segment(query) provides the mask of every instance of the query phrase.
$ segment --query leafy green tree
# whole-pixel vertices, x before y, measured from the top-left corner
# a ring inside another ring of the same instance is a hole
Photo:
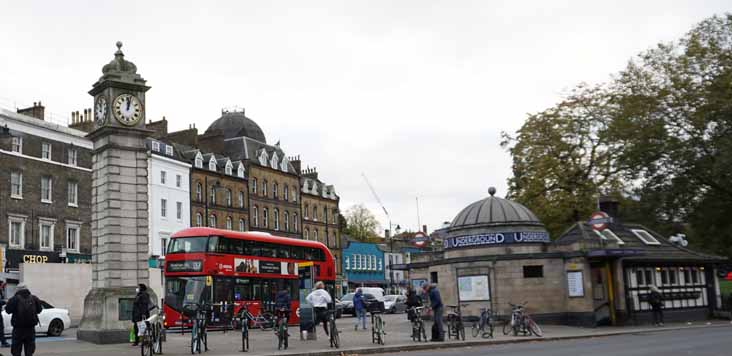
[[[544,222],[552,236],[556,237],[573,222],[582,219],[587,219],[596,206],[598,191],[612,192],[621,187],[621,175],[624,167],[618,160],[621,149],[609,136],[608,126],[618,109],[612,92],[604,85],[593,86],[579,85],[557,105],[536,114],[531,114],[514,136],[504,133],[503,147],[508,149],[513,159],[513,176],[509,180],[509,198],[527,206]]]
[[[637,56],[607,84],[593,86],[579,85],[559,103],[539,113],[531,114],[514,136],[504,134],[504,145],[513,157],[513,176],[509,180],[509,197],[523,203],[537,214],[555,237],[572,222],[585,218],[596,206],[596,198],[602,194],[612,194],[621,199],[624,207],[622,217],[645,224],[665,234],[683,231],[690,235],[690,242],[711,252],[732,255],[732,224],[729,218],[732,212],[732,74],[732,14],[707,18],[676,42],[660,45]]]
[[[345,233],[361,241],[365,241],[378,236],[380,225],[373,214],[362,204],[358,204],[350,207],[345,214],[347,225],[345,229]]]

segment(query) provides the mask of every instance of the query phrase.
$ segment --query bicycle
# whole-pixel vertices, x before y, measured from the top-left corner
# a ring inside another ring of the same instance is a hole
[[[163,344],[165,331],[162,325],[163,316],[159,314],[153,314],[148,318],[138,323],[138,330],[143,330],[140,342],[142,356],[150,356],[156,354],[162,354]],[[151,310],[157,308],[155,305]]]
[[[418,307],[413,307],[409,309],[408,314],[411,318],[412,332],[412,337],[413,341],[428,341],[425,328],[424,323],[421,316],[422,310],[424,309],[423,305]]]
[[[371,310],[371,319],[372,339],[372,343],[376,343],[380,345],[385,345],[385,337],[386,333],[384,329],[385,325],[381,317],[381,311],[377,310]]]
[[[533,334],[539,337],[542,337],[543,333],[541,329],[530,316],[526,313],[525,309],[526,301],[523,304],[517,305],[509,303],[512,309],[510,319],[505,322],[503,326],[503,332],[505,336],[512,332],[516,337],[520,332],[525,336]]]
[[[486,308],[480,308],[480,317],[479,321],[473,323],[472,328],[472,337],[477,338],[479,334],[483,338],[492,338],[494,331],[494,323],[492,313],[490,309]]]
[[[203,351],[209,351],[207,345],[207,305],[196,303],[184,304],[184,308],[188,314],[196,315],[194,316],[191,332],[191,354],[200,353]]]
[[[449,305],[447,306],[453,310],[448,313],[447,317],[448,335],[448,339],[451,339],[453,337],[457,340],[461,340],[465,341],[465,328],[464,324],[462,320],[461,307],[467,306],[467,304],[462,304],[458,305]]]
[[[333,347],[337,349],[340,347],[340,338],[336,323],[336,310],[328,310],[328,327],[329,331],[330,347]]]
[[[275,326],[276,324],[275,334],[277,335],[278,343],[278,351],[284,347],[285,351],[288,347],[288,337],[289,337],[287,321],[288,319],[287,314],[290,311],[286,308],[279,308],[275,314]]]

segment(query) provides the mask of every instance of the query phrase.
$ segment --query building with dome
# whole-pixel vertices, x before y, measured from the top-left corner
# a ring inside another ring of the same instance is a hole
[[[667,320],[687,321],[708,318],[720,303],[715,267],[723,258],[695,252],[675,243],[640,225],[622,222],[617,219],[618,204],[611,200],[602,201],[599,208],[606,213],[605,222],[578,222],[562,235],[551,239],[542,222],[527,208],[519,203],[497,197],[492,187],[488,197],[472,203],[458,213],[449,225],[440,232],[444,239],[443,249],[431,253],[413,254],[410,263],[392,267],[409,271],[410,284],[417,286],[427,282],[436,284],[446,305],[463,305],[463,316],[478,316],[481,308],[489,308],[497,315],[510,316],[510,304],[526,303],[527,310],[537,322],[587,326],[610,325],[650,322],[650,307],[647,301],[650,286],[658,286],[664,294]]]
[[[330,248],[337,262],[337,276],[342,276],[340,264],[341,254],[339,224],[338,220],[340,199],[333,185],[324,183],[318,176],[317,169],[308,167],[303,168],[299,156],[288,154],[279,143],[269,144],[260,126],[242,110],[223,110],[220,117],[216,120],[200,135],[195,125],[178,132],[168,132],[166,120],[148,123],[147,127],[156,131],[155,136],[163,141],[170,142],[191,165],[191,226],[212,225],[222,228],[244,229],[248,231],[261,231],[287,237],[320,241]],[[234,192],[234,204],[210,204],[224,201],[229,191]],[[246,203],[239,203],[237,197],[245,195]],[[230,165],[234,168],[227,173],[226,166]],[[243,182],[237,182],[232,177],[241,178]],[[219,195],[223,187],[224,200]],[[206,194],[197,193],[199,188]],[[341,286],[341,281],[337,280],[337,286]],[[205,199],[207,194],[214,198]],[[230,218],[234,224],[228,224]]]

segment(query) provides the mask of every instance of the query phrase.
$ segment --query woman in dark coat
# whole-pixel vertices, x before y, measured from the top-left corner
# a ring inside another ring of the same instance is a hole
[[[654,325],[659,326],[663,326],[664,324],[663,313],[662,309],[663,301],[663,296],[659,288],[655,286],[651,286],[648,301],[652,308],[653,314]]]
[[[139,284],[138,288],[135,289],[137,293],[133,304],[132,319],[134,329],[135,339],[133,346],[137,346],[139,342],[138,329],[137,323],[146,319],[150,317],[150,298],[147,292],[147,288],[145,284]]]

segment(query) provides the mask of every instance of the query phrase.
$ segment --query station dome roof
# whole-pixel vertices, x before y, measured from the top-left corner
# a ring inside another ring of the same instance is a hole
[[[449,230],[466,228],[470,228],[513,225],[524,226],[544,226],[536,215],[522,204],[493,196],[495,193],[495,188],[490,188],[489,192],[491,196],[472,203],[459,212],[450,225]]]
[[[225,139],[245,136],[266,144],[266,139],[262,130],[256,122],[245,116],[244,111],[238,111],[230,112],[224,111],[221,117],[214,121],[206,130],[205,134],[218,133],[223,135]]]

